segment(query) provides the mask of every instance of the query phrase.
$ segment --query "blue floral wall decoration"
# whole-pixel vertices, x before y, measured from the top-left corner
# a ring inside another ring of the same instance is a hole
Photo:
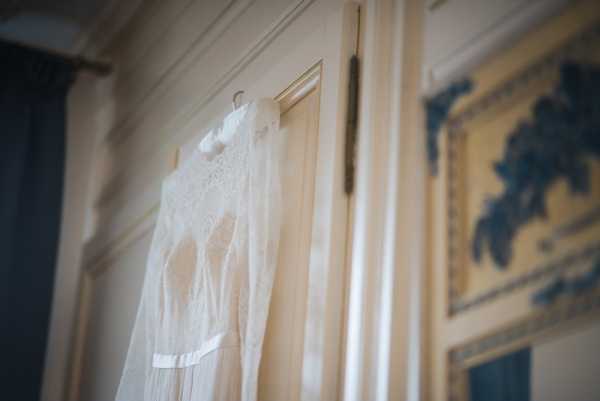
[[[590,184],[589,158],[600,159],[600,102],[598,98],[600,91],[600,66],[565,61],[561,67],[559,81],[550,94],[540,97],[532,107],[532,118],[519,123],[507,140],[502,159],[494,164],[494,170],[503,183],[503,193],[489,199],[484,211],[475,224],[472,245],[472,256],[478,263],[487,249],[498,268],[503,269],[510,263],[512,256],[512,242],[518,231],[533,219],[546,217],[546,194],[559,179],[566,179],[572,194],[585,194],[589,192]]]
[[[426,145],[427,153],[431,174],[437,175],[437,162],[439,157],[438,138],[441,128],[447,119],[451,108],[457,99],[471,91],[473,86],[472,82],[468,78],[464,80],[454,83],[435,96],[425,101],[426,123],[427,144]]]

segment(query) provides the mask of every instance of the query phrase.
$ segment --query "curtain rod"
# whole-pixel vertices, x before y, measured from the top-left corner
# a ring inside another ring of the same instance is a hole
[[[69,55],[52,49],[17,41],[9,40],[0,37],[0,41],[5,42],[5,43],[18,46],[35,51],[46,53],[62,60],[74,66],[75,69],[80,70],[86,70],[98,76],[103,77],[110,75],[112,71],[112,64],[100,61],[88,59],[82,56]]]

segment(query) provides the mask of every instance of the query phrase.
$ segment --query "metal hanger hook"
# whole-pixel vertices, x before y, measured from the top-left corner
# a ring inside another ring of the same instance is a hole
[[[241,99],[244,92],[243,90],[239,90],[233,95],[232,102],[233,109],[234,111],[241,106]]]

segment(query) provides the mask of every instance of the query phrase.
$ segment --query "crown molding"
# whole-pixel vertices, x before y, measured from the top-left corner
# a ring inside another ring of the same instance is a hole
[[[73,47],[73,53],[83,55],[90,57],[98,57],[106,47],[112,40],[131,19],[145,2],[144,0],[131,0],[125,1],[113,0],[109,0],[104,8],[94,20],[89,24],[88,28],[83,30],[78,36]]]
[[[541,23],[549,17],[558,13],[568,4],[570,0],[547,0],[541,1],[537,0],[524,3],[484,31],[474,36],[461,47],[457,49],[448,57],[425,67],[426,71],[422,75],[423,85],[426,96],[432,96],[455,80],[459,79],[464,76],[465,72],[479,65],[488,57],[509,46],[514,40]]]

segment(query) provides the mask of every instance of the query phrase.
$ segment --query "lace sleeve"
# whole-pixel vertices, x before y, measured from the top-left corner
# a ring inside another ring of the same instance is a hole
[[[243,370],[242,401],[256,401],[257,392],[258,370],[261,357],[261,352],[269,308],[269,304],[277,260],[281,220],[281,186],[280,175],[283,138],[279,131],[279,105],[273,101],[261,101],[258,106],[252,140],[249,147],[248,198],[248,263],[247,312],[245,332],[241,333],[242,341],[242,364]]]
[[[141,401],[149,398],[145,395],[146,383],[151,374],[152,363],[155,341],[153,334],[155,325],[160,309],[159,301],[156,296],[157,292],[152,290],[151,286],[157,285],[156,275],[160,274],[161,266],[165,263],[170,245],[170,234],[168,212],[163,189],[160,209],[158,215],[148,256],[146,270],[142,292],[136,318],[124,367],[116,397],[116,401]]]

